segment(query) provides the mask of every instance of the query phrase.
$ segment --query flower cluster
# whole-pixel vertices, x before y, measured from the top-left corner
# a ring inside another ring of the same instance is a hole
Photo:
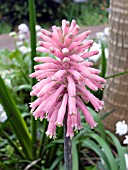
[[[34,66],[35,72],[30,75],[31,78],[36,78],[39,82],[35,85],[33,87],[31,94],[32,96],[36,96],[38,97],[34,102],[30,104],[34,117],[42,119],[46,118],[49,122],[48,128],[46,134],[51,138],[56,138],[56,126],[63,126],[63,121],[66,114],[67,114],[67,132],[66,136],[72,138],[74,135],[74,129],[78,130],[82,129],[80,114],[82,112],[87,122],[91,128],[96,127],[97,124],[94,120],[91,114],[86,107],[85,103],[90,101],[94,107],[97,112],[102,108],[104,103],[94,96],[88,89],[89,88],[92,90],[96,91],[99,89],[103,89],[105,80],[98,75],[100,72],[98,69],[92,68],[93,63],[85,60],[92,56],[98,54],[98,50],[92,51],[87,51],[93,44],[93,40],[85,40],[88,35],[90,34],[90,30],[77,35],[80,29],[75,20],[72,20],[71,25],[68,21],[64,20],[62,22],[62,28],[54,26],[52,28],[52,32],[48,31],[44,29],[41,30],[42,34],[41,35],[42,41],[40,41],[40,47],[36,48],[38,52],[43,52],[52,54],[57,57],[55,59],[48,57],[36,57],[33,59],[37,62],[41,62],[44,64],[39,64]]]
[[[125,141],[124,139],[123,143],[125,144],[128,144],[128,135],[126,135],[125,134],[128,132],[128,125],[126,124],[124,120],[122,121],[120,121],[116,123],[116,134],[120,135],[120,136],[124,135],[125,135]]]
[[[17,47],[22,54],[26,54],[30,52],[31,50],[31,48],[29,46],[30,42],[29,44],[29,27],[25,24],[23,23],[19,25],[18,28],[18,32],[16,32],[14,31],[9,33],[9,36],[13,37],[15,41],[16,49]],[[40,34],[41,27],[38,25],[35,26],[37,40],[39,38]]]

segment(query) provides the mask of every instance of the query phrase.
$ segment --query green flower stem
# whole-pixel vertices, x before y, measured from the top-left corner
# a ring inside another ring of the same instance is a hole
[[[72,142],[70,138],[71,137],[66,137],[67,127],[67,115],[66,113],[64,120],[64,169],[67,170],[72,170]]]
[[[34,72],[34,67],[35,63],[33,59],[36,55],[36,35],[35,26],[36,22],[35,9],[35,5],[34,0],[28,0],[29,4],[29,12],[30,28],[30,34],[31,50],[31,72]],[[33,116],[31,118],[31,131],[32,139],[33,153],[33,157],[36,157],[36,122]],[[31,83],[32,87],[35,83],[35,79],[32,79]],[[32,97],[31,100],[32,103],[34,101],[34,97]]]

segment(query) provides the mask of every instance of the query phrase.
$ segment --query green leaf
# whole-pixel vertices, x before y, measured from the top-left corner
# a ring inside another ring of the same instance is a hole
[[[77,144],[74,140],[72,143],[72,162],[73,170],[78,170],[79,168],[79,161],[78,157],[79,157],[77,148]]]
[[[0,75],[0,96],[2,104],[6,113],[8,117],[9,122],[12,128],[20,143],[26,158],[32,159],[31,148],[31,137],[25,122],[21,115],[21,114],[15,103],[15,102],[9,90],[5,84],[3,80]]]
[[[104,113],[101,117],[100,115],[101,120],[103,120],[108,116],[112,114],[112,113],[116,110],[114,109],[110,111],[106,113]]]
[[[124,71],[126,72],[121,72],[117,74],[108,76],[109,77],[105,77],[105,79],[113,78],[119,76],[123,75],[128,74],[128,71]]]
[[[110,170],[110,163],[107,158],[105,153],[104,153],[102,149],[101,151],[101,148],[93,141],[89,139],[84,140],[86,141],[83,141],[82,147],[83,146],[87,147],[95,152],[102,160],[105,164],[106,167],[107,165],[107,169]]]
[[[113,142],[114,146],[115,146],[118,152],[119,162],[119,166],[120,166],[119,170],[123,170],[124,169],[125,170],[126,169],[126,165],[124,156],[125,152],[123,148],[118,140],[115,135],[112,135],[114,134],[109,131],[106,131],[106,132],[110,137]]]
[[[59,164],[63,157],[64,156],[60,156],[58,157],[57,157],[50,167],[49,170],[54,170],[57,165]]]
[[[117,170],[118,168],[115,160],[111,150],[109,146],[104,139],[102,139],[99,135],[92,133],[93,134],[88,134],[88,136],[89,136],[94,140],[101,146],[103,150],[106,155],[107,158],[110,165],[109,164],[110,168],[109,170]]]
[[[101,56],[101,67],[102,65],[101,71],[101,75],[100,73],[101,77],[105,77],[106,71],[107,65],[106,67],[106,62],[105,51],[105,47],[104,43],[101,43],[101,53],[102,51]]]
[[[30,90],[31,90],[31,86],[27,84],[25,84],[18,86],[16,89],[16,91],[19,91],[23,89]]]

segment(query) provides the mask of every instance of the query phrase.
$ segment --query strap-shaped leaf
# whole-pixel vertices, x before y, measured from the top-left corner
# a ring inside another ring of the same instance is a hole
[[[0,75],[0,99],[1,101],[8,118],[11,126],[21,145],[23,151],[26,157],[27,158],[32,159],[32,155],[31,153],[32,149],[31,144],[31,137],[25,122],[18,108],[17,107],[15,102],[11,94],[11,93],[1,77]]]

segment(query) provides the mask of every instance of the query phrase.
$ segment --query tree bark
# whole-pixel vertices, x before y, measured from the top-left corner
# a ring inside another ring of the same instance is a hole
[[[109,18],[110,24],[110,28],[109,49],[109,57],[107,67],[107,76],[113,75],[118,73],[123,72],[128,70],[128,0],[111,0],[110,3],[110,14]],[[110,130],[115,131],[115,124],[120,120],[124,120],[128,121],[128,74],[121,76],[117,77],[108,79],[106,85],[104,92],[103,101],[104,99],[105,104],[104,108],[101,114],[110,111],[114,109],[114,112],[105,119],[104,122],[105,126]]]

